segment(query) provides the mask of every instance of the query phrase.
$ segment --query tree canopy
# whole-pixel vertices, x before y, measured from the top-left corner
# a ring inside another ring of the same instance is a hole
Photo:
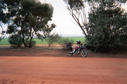
[[[89,23],[88,40],[88,46],[92,47],[94,50],[99,51],[104,51],[117,50],[124,49],[122,48],[126,47],[127,39],[127,13],[126,13],[116,4],[113,3],[115,2],[103,2],[105,3],[101,3],[99,7],[95,9],[93,9],[93,10],[89,15]]]
[[[47,26],[49,21],[51,20],[53,12],[53,8],[52,5],[51,5],[47,3],[40,3],[38,0],[38,2],[35,0],[1,0],[1,7],[0,9],[2,9],[0,18],[1,21],[7,24],[8,22],[8,28],[6,33],[10,34],[11,35],[18,35],[22,40],[25,47],[32,47],[32,41],[33,37],[38,36],[44,37],[45,36],[44,33],[45,29],[46,31],[46,26]]]
[[[67,7],[68,11],[69,9],[70,14],[78,25],[82,30],[84,34],[88,44],[87,45],[92,49],[96,51],[97,50],[102,50],[106,51],[107,50],[111,50],[122,49],[125,45],[127,42],[126,38],[127,36],[126,31],[127,33],[127,15],[124,10],[122,10],[119,4],[121,3],[125,3],[127,1],[125,0],[63,0],[66,1]],[[87,14],[86,10],[85,12],[86,4],[86,3],[89,4],[90,8],[90,11],[87,16]]]

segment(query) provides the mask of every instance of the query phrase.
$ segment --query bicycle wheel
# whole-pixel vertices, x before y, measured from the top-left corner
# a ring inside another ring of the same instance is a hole
[[[74,54],[71,52],[69,52],[68,55],[70,57]]]
[[[88,53],[86,49],[82,49],[81,52],[81,56],[83,57],[87,57]]]

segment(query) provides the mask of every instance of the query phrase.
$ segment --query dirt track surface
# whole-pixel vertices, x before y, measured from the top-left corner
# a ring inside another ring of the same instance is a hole
[[[26,52],[21,50],[7,50],[1,49],[0,52],[0,84],[127,84],[127,58],[119,57],[104,57],[97,57],[92,53],[89,54],[89,57],[85,58],[79,57],[67,57],[66,54],[59,50],[58,51],[54,50],[49,50],[46,52],[37,50],[37,51],[32,50],[28,52],[26,49]],[[17,54],[21,54],[22,52],[23,56],[21,56]],[[41,52],[39,53],[37,55],[37,52]],[[97,54],[100,55],[102,54]]]

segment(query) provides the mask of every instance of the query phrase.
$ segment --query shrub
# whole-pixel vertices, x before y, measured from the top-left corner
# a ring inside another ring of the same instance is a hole
[[[61,46],[65,49],[69,49],[67,48],[68,44],[71,45],[75,42],[74,41],[66,38],[61,38],[58,42],[58,44],[63,45]]]
[[[8,40],[12,47],[21,47],[22,43],[23,44],[21,36],[16,34],[17,35],[13,35],[9,37],[9,40]]]
[[[116,51],[114,50],[118,51],[121,50],[126,46],[127,42],[127,14],[125,13],[124,12],[120,7],[116,5],[111,2],[107,2],[100,4],[100,6],[96,9],[94,9],[89,15],[89,24],[90,30],[89,30],[87,39],[88,41],[88,47],[93,50],[96,51],[103,52]]]
[[[50,36],[46,38],[47,44],[48,42],[48,47],[51,47],[52,44],[56,42],[60,39],[60,36],[57,34],[54,34],[50,35]]]
[[[36,43],[36,41],[32,41],[31,43],[32,47],[35,47]]]

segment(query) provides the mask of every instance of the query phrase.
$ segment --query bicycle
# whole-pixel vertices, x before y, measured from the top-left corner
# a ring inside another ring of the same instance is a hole
[[[69,52],[69,56],[78,55],[76,54],[81,54],[82,57],[87,57],[88,56],[88,52],[86,48],[86,46],[81,45],[80,47],[73,52]]]

